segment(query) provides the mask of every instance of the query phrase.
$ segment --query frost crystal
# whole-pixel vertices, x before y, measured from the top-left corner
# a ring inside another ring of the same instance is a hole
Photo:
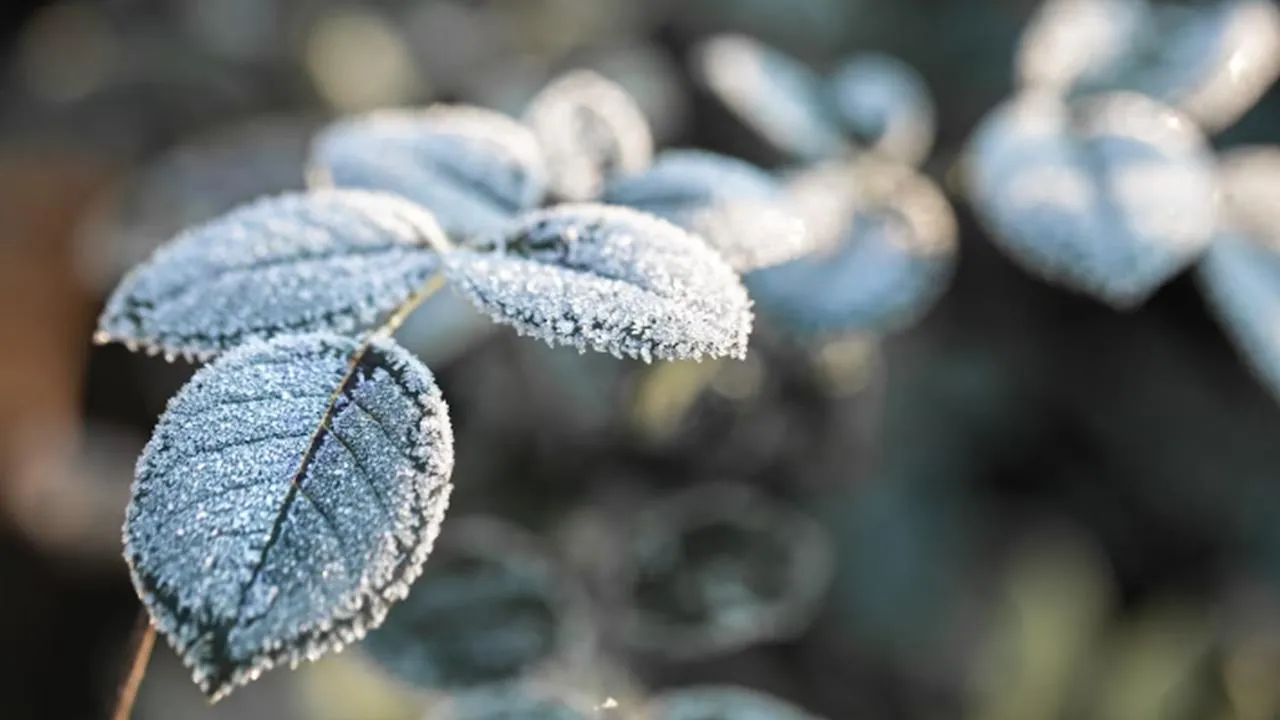
[[[360,647],[370,658],[394,676],[423,689],[471,688],[518,680],[562,664],[576,666],[593,652],[595,639],[584,589],[557,565],[549,553],[539,549],[539,541],[507,523],[483,517],[451,519],[432,556],[431,567],[411,588],[407,599],[392,609],[382,627],[370,633]]]
[[[903,329],[926,312],[946,288],[955,267],[957,229],[950,205],[935,184],[906,166],[867,158],[856,163],[838,162],[822,165],[798,176],[788,190],[796,213],[804,219],[811,238],[822,249],[788,263],[760,269],[746,276],[745,282],[761,313],[775,316],[795,332],[820,334],[852,331],[886,332]]]
[[[644,717],[650,720],[709,720],[713,719],[752,720],[822,720],[797,707],[767,694],[742,687],[705,685],[685,687],[660,694],[646,705]]]
[[[284,337],[240,347],[201,370],[169,403],[138,463],[124,530],[124,553],[136,589],[157,628],[193,672],[194,680],[214,701],[281,662],[294,666],[357,640],[383,620],[391,603],[403,598],[429,554],[449,498],[454,444],[445,405],[428,369],[391,340],[376,340],[361,355],[356,340],[323,334]]]
[[[242,206],[204,225],[187,230],[156,251],[148,261],[131,272],[111,296],[100,319],[96,339],[146,347],[151,352],[205,358],[253,339],[267,339],[281,334],[323,331],[354,335],[377,326],[440,268],[437,248],[448,244],[431,215],[412,203],[388,194],[349,190],[326,190],[277,196]]]
[[[1202,254],[1215,228],[1218,195],[1212,160],[1202,135],[1184,115],[1151,99],[1127,93],[1094,96],[1069,105],[1046,93],[1022,94],[994,111],[981,124],[972,142],[967,165],[970,201],[994,238],[1012,258],[1046,279],[1094,296],[1118,308],[1134,307]]]
[[[699,235],[721,254],[733,269],[742,272],[792,259],[810,250],[803,222],[791,213],[779,183],[766,172],[743,160],[700,150],[669,150],[661,153],[649,169],[639,174],[619,178],[609,183],[602,196],[604,202],[638,209],[661,217]]]
[[[828,88],[834,111],[843,123],[846,131],[862,145],[886,157],[917,167],[927,158],[934,140],[936,112],[929,89],[923,78],[912,66],[892,56],[876,53],[866,53],[853,56],[838,67],[828,80]]]
[[[523,216],[492,242],[491,251],[456,250],[445,257],[446,272],[457,288],[498,321],[548,342],[648,360],[730,356],[743,358],[752,321],[749,299],[736,273],[701,239],[657,217],[626,208],[592,204],[567,204]]]
[[[546,156],[552,190],[561,200],[580,201],[596,197],[609,175],[639,172],[648,165],[653,156],[653,141],[647,120],[633,99],[622,87],[594,72],[579,70],[567,74],[546,86],[531,102],[523,117],[539,140]]]
[[[540,205],[547,190],[547,177],[542,152],[533,133],[515,120],[491,110],[469,106],[436,105],[423,110],[394,109],[378,111],[334,123],[316,136],[312,145],[310,179],[313,184],[384,190],[404,196],[431,210],[450,237],[458,241],[495,231],[517,214]]]
[[[703,83],[742,120],[778,149],[803,160],[814,161],[840,154],[844,147],[844,141],[839,128],[829,115],[821,79],[796,60],[745,35],[721,35],[705,42],[695,55],[695,71]]]
[[[1275,332],[1280,323],[1280,148],[1237,148],[1225,155],[1221,167],[1225,199],[1225,216],[1219,234],[1198,267],[1197,278],[1208,305],[1222,323],[1227,334],[1249,366],[1276,397],[1280,399],[1280,336]]]

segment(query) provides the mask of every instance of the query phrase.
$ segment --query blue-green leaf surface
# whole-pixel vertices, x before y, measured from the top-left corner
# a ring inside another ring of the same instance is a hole
[[[821,78],[797,60],[752,38],[740,35],[719,35],[705,42],[698,50],[694,59],[696,76],[745,123],[776,148],[800,160],[816,161],[836,156],[846,147],[841,132],[829,106]]]
[[[821,720],[789,703],[765,693],[738,686],[695,685],[667,691],[653,698],[646,706],[646,720]]]
[[[789,191],[798,215],[804,219],[807,230],[820,249],[790,262],[752,272],[744,278],[760,313],[775,318],[791,331],[800,334],[827,334],[851,331],[886,332],[900,330],[917,320],[931,307],[947,287],[957,259],[957,228],[950,204],[934,184],[905,165],[868,159],[856,162],[838,162],[819,166],[794,178]]]
[[[478,689],[456,693],[431,708],[423,720],[607,720],[629,716],[615,714],[602,703],[593,703],[585,698],[571,697],[548,688],[526,684],[511,683],[494,685]]]
[[[591,204],[567,204],[527,214],[490,241],[489,247],[454,251],[446,256],[446,273],[455,286],[495,320],[547,342],[648,360],[712,357],[743,357],[752,321],[749,299],[737,275],[702,239],[655,216],[622,207]]]
[[[601,198],[606,203],[630,207],[656,215],[699,235],[737,271],[742,272],[792,259],[809,249],[803,222],[791,212],[781,185],[772,175],[745,161],[705,150],[664,150],[647,171],[618,178],[608,184]]]
[[[880,53],[862,53],[849,58],[839,65],[828,79],[827,85],[834,111],[844,125],[844,129],[859,145],[912,166],[919,166],[928,156],[934,142],[936,112],[930,91],[922,76],[910,65],[898,58]]]
[[[1050,281],[1090,295],[1120,309],[1139,305],[1167,280],[1196,260],[1206,247],[1216,227],[1218,192],[1212,157],[1200,130],[1180,112],[1149,98],[1129,93],[1098,95],[1067,103],[1043,91],[1021,94],[993,111],[981,124],[974,137],[967,163],[967,186],[970,201],[1000,247],[1030,271]]]
[[[287,194],[244,205],[214,220],[182,232],[124,278],[100,316],[96,341],[116,341],[151,352],[206,358],[246,342],[284,334],[324,331],[355,335],[377,327],[441,268],[436,249],[448,243],[429,212],[391,194],[351,190],[325,190]]]
[[[547,176],[542,152],[533,133],[514,119],[488,109],[461,105],[436,105],[423,109],[388,109],[337,121],[317,135],[312,142],[309,179],[313,186],[350,187],[389,191],[406,197],[433,212],[449,237],[459,242],[494,231],[520,212],[539,206],[547,190]]]
[[[390,674],[414,686],[429,689],[462,689],[512,681],[544,671],[576,666],[594,650],[594,632],[584,590],[546,551],[540,549],[538,540],[513,526],[485,517],[453,518],[438,543],[430,567],[413,585],[406,600],[392,609],[382,627],[368,635],[360,648]]]
[[[390,605],[404,596],[428,556],[448,502],[454,443],[445,404],[428,369],[392,341],[379,339],[364,348],[349,338],[319,334],[286,337],[240,347],[200,370],[171,401],[138,463],[124,530],[124,553],[137,591],[158,629],[193,672],[194,681],[214,700],[279,663],[293,665],[351,643],[382,622]]]
[[[547,85],[530,103],[523,117],[540,142],[547,164],[550,188],[557,198],[574,202],[595,199],[609,176],[639,172],[649,164],[653,155],[653,141],[648,122],[633,98],[621,86],[592,71],[578,70],[566,74]]]

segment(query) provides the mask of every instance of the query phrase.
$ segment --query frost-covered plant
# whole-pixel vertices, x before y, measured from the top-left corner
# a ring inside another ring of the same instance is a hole
[[[698,236],[640,210],[589,203],[562,204],[532,212],[546,192],[542,145],[513,122],[478,108],[434,108],[415,114],[386,115],[373,121],[380,144],[330,131],[317,139],[313,173],[378,185],[402,177],[401,194],[420,189],[422,203],[381,190],[324,187],[262,199],[179,234],[126,276],[106,304],[94,339],[166,356],[209,361],[169,403],[138,463],[124,530],[125,559],[153,624],[192,669],[194,680],[214,701],[278,663],[297,664],[360,639],[380,623],[420,573],[439,529],[451,489],[453,442],[447,407],[428,369],[389,336],[414,307],[446,282],[498,322],[549,342],[646,360],[744,356],[752,319],[750,302],[735,272]]]

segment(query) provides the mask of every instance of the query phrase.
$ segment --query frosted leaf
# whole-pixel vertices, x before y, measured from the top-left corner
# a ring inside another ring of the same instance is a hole
[[[1025,31],[1018,58],[1019,74],[1022,85],[1078,94],[1106,90],[1137,91],[1178,108],[1211,133],[1226,129],[1252,108],[1280,74],[1280,12],[1270,0],[1226,0],[1188,5],[1169,2],[1147,3],[1140,0],[1049,0]]]
[[[559,198],[572,201],[588,200],[597,196],[606,180],[613,175],[639,172],[650,163],[653,153],[653,141],[648,122],[633,98],[619,85],[592,71],[580,70],[565,74],[548,85],[533,99],[524,113],[524,119],[539,140],[546,158],[552,192]]]
[[[1218,235],[1198,266],[1197,278],[1208,305],[1221,322],[1226,333],[1257,377],[1280,399],[1280,148],[1237,148],[1224,156],[1221,167],[1224,189],[1224,218]]]
[[[76,236],[77,270],[92,287],[108,293],[132,267],[144,261],[159,245],[190,225],[206,222],[238,205],[265,195],[302,189],[306,144],[315,124],[307,119],[289,116],[265,116],[220,129],[172,149],[128,179],[102,193]]]
[[[765,693],[737,686],[695,685],[667,691],[653,698],[645,705],[646,720],[821,720],[793,705]]]
[[[929,88],[922,76],[910,65],[895,57],[878,53],[864,53],[849,58],[834,71],[827,82],[832,104],[845,129],[861,146],[913,166],[919,166],[928,156],[934,142],[936,111]]]
[[[1025,93],[997,108],[981,123],[972,141],[967,164],[967,185],[972,205],[999,245],[1017,262],[1048,280],[1091,295],[1118,308],[1134,307],[1202,254],[1213,232],[1217,211],[1217,186],[1211,157],[1203,137],[1191,121],[1173,109],[1143,96],[1121,93],[1094,96],[1067,104],[1045,93]]]
[[[568,204],[525,215],[492,241],[488,252],[460,249],[445,256],[446,273],[457,288],[497,321],[512,326],[520,333],[562,345],[648,360],[712,357],[744,357],[752,320],[749,298],[735,273],[703,240],[659,218],[627,208],[593,204]]]
[[[608,184],[602,196],[604,202],[638,209],[661,217],[701,236],[737,271],[745,271],[789,260],[809,250],[804,224],[790,212],[779,183],[765,171],[742,160],[701,150],[668,150],[659,154],[653,165],[643,173],[619,178]]]
[[[788,191],[796,212],[804,221],[819,250],[785,264],[761,269],[746,276],[745,282],[761,314],[774,316],[793,332],[827,334],[851,331],[885,332],[903,329],[921,317],[944,292],[953,273],[957,254],[957,226],[951,207],[939,189],[928,179],[907,166],[869,158],[854,162],[836,162],[818,166],[794,178]]]
[[[374,340],[363,353],[353,339],[317,334],[287,336],[238,348],[198,371],[167,407],[138,463],[124,529],[124,553],[135,587],[157,628],[192,670],[195,683],[214,701],[280,663],[296,666],[355,641],[382,622],[391,604],[404,597],[430,552],[451,492],[453,441],[446,406],[428,369],[391,340]]]
[[[726,483],[707,483],[660,500],[642,510],[629,537],[623,588],[629,604],[620,622],[624,640],[633,650],[655,657],[690,661],[733,652],[763,642],[790,639],[800,635],[814,619],[828,590],[834,568],[834,555],[829,536],[815,521],[777,503],[748,486]]]
[[[529,677],[561,665],[575,666],[592,653],[595,639],[584,589],[541,548],[537,539],[504,522],[483,517],[451,519],[433,554],[430,571],[422,575],[410,589],[407,599],[392,609],[381,628],[369,634],[360,649],[392,676],[423,689],[456,689],[477,687]]]
[[[740,35],[720,35],[706,41],[695,53],[695,75],[744,122],[779,150],[806,161],[816,161],[840,154],[845,146],[840,130],[830,112],[821,79],[797,60],[752,38]]]
[[[433,212],[450,238],[460,241],[495,231],[519,213],[540,205],[547,190],[546,168],[538,142],[529,129],[505,115],[478,107],[455,105],[434,105],[424,110],[388,109],[337,121],[315,136],[312,144],[309,179],[313,186],[353,187],[392,192],[408,198]]]
[[[376,327],[440,268],[437,249],[448,244],[430,213],[394,195],[352,190],[324,190],[281,195],[244,205],[212,221],[179,234],[128,275],[107,302],[95,337],[99,342],[118,341],[153,352],[205,358],[250,340],[321,330],[353,335]]]

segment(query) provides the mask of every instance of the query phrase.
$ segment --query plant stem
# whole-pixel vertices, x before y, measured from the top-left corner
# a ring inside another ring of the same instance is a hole
[[[132,659],[126,675],[121,682],[116,705],[111,720],[129,720],[139,687],[145,675],[146,669],[154,646],[155,630],[145,609],[140,612],[138,623],[133,634],[134,639]]]

